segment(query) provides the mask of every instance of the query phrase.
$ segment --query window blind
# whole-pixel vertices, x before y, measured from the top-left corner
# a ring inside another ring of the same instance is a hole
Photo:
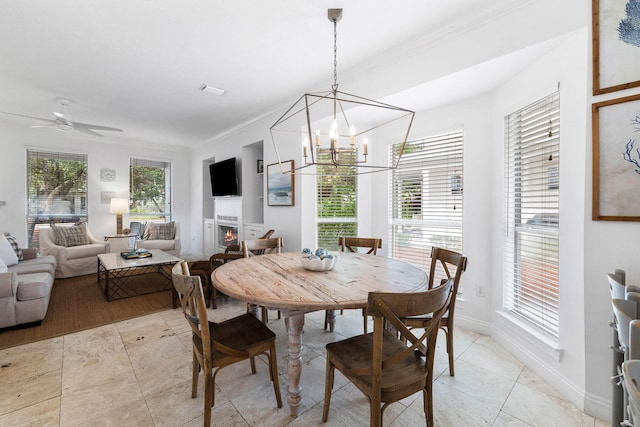
[[[171,219],[171,163],[169,162],[136,158],[130,158],[130,221],[166,221]]]
[[[390,220],[389,247],[390,256],[409,262],[425,271],[429,271],[431,246],[436,246],[462,252],[463,184],[463,131],[456,131],[407,142],[397,167],[390,172],[389,216]],[[389,154],[391,163],[397,163],[401,144],[391,145]]]
[[[87,220],[88,211],[87,206],[87,154],[51,152],[27,149],[27,234],[29,246],[39,247],[39,236],[37,225],[52,222],[75,222],[81,220]]]
[[[559,287],[558,273],[559,263],[559,212],[560,122],[560,102],[559,91],[505,117],[505,176],[506,224],[505,231],[503,305],[504,310],[517,316],[549,336],[557,338],[559,327],[558,317]]]
[[[328,175],[333,172],[334,167],[327,165],[316,165],[318,175],[316,180],[317,194],[317,246],[333,250],[339,250],[338,239],[341,236],[357,236],[357,178],[355,167],[340,167],[341,175]],[[342,160],[351,161],[356,159],[357,153],[355,149],[352,153],[340,153]],[[318,155],[319,162],[330,162],[330,155],[322,153]]]

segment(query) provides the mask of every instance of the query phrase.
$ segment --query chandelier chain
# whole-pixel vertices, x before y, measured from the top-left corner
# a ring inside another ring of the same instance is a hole
[[[333,90],[336,91],[338,86],[337,79],[337,20],[334,20],[334,74],[333,72],[334,81]]]

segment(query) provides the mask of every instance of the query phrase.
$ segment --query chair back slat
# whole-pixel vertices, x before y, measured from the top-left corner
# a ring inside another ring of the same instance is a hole
[[[274,253],[280,253],[283,245],[282,242],[282,238],[276,237],[278,238],[272,238],[249,240],[245,240],[241,242],[241,251],[244,257],[249,257],[259,255]]]
[[[376,238],[347,237],[346,237],[339,237],[339,243],[342,252],[350,252],[354,253],[358,252],[358,248],[364,248],[369,250],[365,254],[370,254],[377,255],[377,250],[382,248],[382,239]]]

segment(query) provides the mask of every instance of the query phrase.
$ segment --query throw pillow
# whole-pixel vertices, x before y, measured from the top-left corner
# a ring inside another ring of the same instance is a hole
[[[146,225],[145,229],[144,240],[171,240],[175,238],[175,223],[176,222],[172,221],[167,223],[155,223],[151,222]]]
[[[11,245],[3,234],[0,238],[0,257],[3,261],[6,266],[10,266],[14,265],[18,263],[18,259],[16,254]]]
[[[58,226],[54,224],[50,224],[54,233],[55,239],[55,243],[60,246],[69,247],[89,244],[86,231],[86,223],[82,223],[78,225],[66,226]]]
[[[20,248],[16,238],[9,233],[7,231],[4,235],[11,245],[18,259],[19,260],[23,260],[23,253],[21,248]]]
[[[0,260],[0,273],[6,273],[8,270],[7,266],[2,259],[1,257]]]

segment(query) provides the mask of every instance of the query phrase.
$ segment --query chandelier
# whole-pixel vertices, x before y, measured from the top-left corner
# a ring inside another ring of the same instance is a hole
[[[364,174],[396,168],[405,146],[415,113],[406,109],[339,91],[337,79],[337,24],[342,17],[342,9],[328,9],[328,18],[334,25],[334,52],[333,84],[328,92],[305,93],[271,126],[270,131],[278,162],[283,173],[298,173],[316,175]],[[390,144],[402,143],[397,152],[397,161],[392,164],[387,163],[387,155],[382,155],[383,151],[376,151],[381,158],[376,163],[371,155],[373,144],[380,145],[385,143]],[[302,154],[304,160],[301,166],[293,169],[282,166],[281,154],[295,156]],[[306,169],[311,166],[321,166],[320,168]]]

